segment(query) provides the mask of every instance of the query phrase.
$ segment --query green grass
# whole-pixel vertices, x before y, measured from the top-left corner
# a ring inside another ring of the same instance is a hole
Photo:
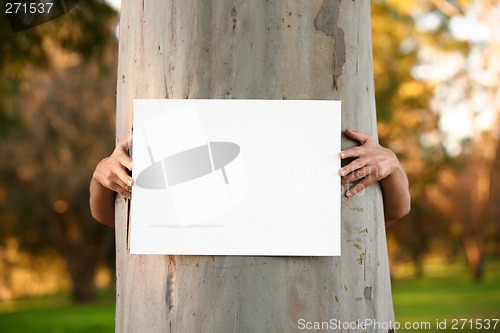
[[[28,299],[24,299],[12,302],[6,302],[0,303],[0,333],[114,333],[114,322],[115,308],[114,299],[106,296],[96,304],[75,305],[71,303],[66,295],[56,295],[52,296]]]
[[[500,332],[500,321],[494,329],[470,329],[470,325],[475,325],[475,319],[500,319],[500,260],[487,262],[485,279],[479,283],[471,282],[466,266],[462,263],[442,265],[425,265],[426,277],[418,279],[410,277],[400,278],[393,281],[393,298],[397,322],[410,324],[429,323],[431,329],[399,329],[398,332],[437,332],[441,333],[488,332]],[[6,302],[0,302],[0,333],[114,333],[114,318],[115,312],[114,295],[107,293],[97,304],[85,305],[72,305],[66,295],[59,295]],[[461,328],[462,322],[458,321],[455,330],[451,328],[453,320],[466,319],[466,327]],[[447,320],[447,329],[438,329],[435,322]]]
[[[487,262],[486,275],[482,282],[472,282],[465,265],[460,263],[449,265],[426,265],[426,276],[422,278],[402,278],[393,281],[393,299],[397,321],[401,323],[412,323],[429,322],[432,330],[416,330],[400,329],[400,331],[439,332],[500,332],[500,320],[494,329],[475,329],[476,319],[482,320],[489,319],[500,319],[500,261]],[[447,329],[438,330],[436,322],[447,321]],[[453,323],[457,324],[453,330],[451,326]],[[464,320],[467,320],[463,329]]]

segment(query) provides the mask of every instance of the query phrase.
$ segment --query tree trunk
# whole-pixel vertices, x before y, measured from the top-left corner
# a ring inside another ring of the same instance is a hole
[[[118,76],[117,141],[127,136],[132,126],[132,99],[137,98],[218,98],[298,99],[340,99],[342,103],[342,127],[356,129],[376,134],[376,123],[373,82],[369,1],[304,1],[280,0],[258,1],[199,1],[129,0],[122,3]],[[121,197],[117,202],[117,293],[116,332],[297,332],[306,322],[339,320],[351,324],[350,332],[388,332],[386,325],[393,317],[393,312],[381,194],[378,186],[374,186],[349,201],[342,195],[342,257],[270,257],[129,255],[128,247],[128,205]],[[378,320],[379,326],[352,327],[355,323],[370,324],[364,320]],[[343,138],[343,148],[354,144]]]
[[[476,282],[481,281],[484,275],[484,238],[482,241],[477,239],[477,237],[466,235],[463,240],[465,251],[467,261],[472,279]]]

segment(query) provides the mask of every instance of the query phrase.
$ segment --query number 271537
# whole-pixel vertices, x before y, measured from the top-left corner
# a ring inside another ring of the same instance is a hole
[[[22,13],[26,14],[29,13],[33,14],[37,13],[42,14],[48,14],[52,8],[54,2],[32,2],[28,3],[12,2],[5,2],[5,14],[15,14]]]

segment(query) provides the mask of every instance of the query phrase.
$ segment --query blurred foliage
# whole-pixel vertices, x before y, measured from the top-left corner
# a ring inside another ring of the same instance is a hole
[[[74,300],[92,299],[96,272],[101,264],[114,270],[113,231],[91,220],[88,207],[88,184],[95,165],[112,151],[113,145],[117,52],[117,42],[113,33],[117,15],[101,0],[83,1],[66,15],[32,29],[12,33],[5,17],[0,18],[0,178],[0,299],[25,294],[42,293],[40,289],[25,286],[44,283],[54,288],[72,287]],[[436,92],[443,86],[453,87],[456,82],[470,82],[471,71],[461,70],[444,82],[426,80],[416,74],[416,68],[422,61],[422,52],[430,48],[446,54],[459,53],[466,59],[476,50],[470,41],[456,39],[450,28],[451,18],[469,12],[472,5],[470,1],[418,0],[371,1],[375,82],[380,141],[398,154],[410,178],[412,199],[412,212],[401,221],[389,223],[387,232],[392,267],[396,270],[410,262],[415,264],[418,273],[423,274],[422,262],[427,255],[438,255],[445,258],[467,257],[473,276],[480,279],[485,255],[500,255],[499,196],[494,189],[500,185],[500,157],[497,126],[461,143],[461,154],[451,155],[445,144],[446,133],[442,132],[440,107],[436,100]],[[498,59],[498,51],[481,52],[486,59]],[[473,89],[467,84],[463,87],[465,100]],[[498,92],[497,85],[488,88],[491,93]],[[20,274],[22,267],[33,274]],[[49,270],[58,274],[46,274]]]
[[[115,97],[117,57],[117,42],[113,32],[118,15],[102,1],[83,1],[65,15],[32,29],[0,35],[0,46],[2,53],[0,60],[0,177],[0,247],[4,249],[3,265],[9,268],[0,272],[0,297],[5,284],[13,288],[19,283],[13,273],[23,251],[50,258],[62,258],[66,272],[59,277],[71,285],[74,301],[86,301],[93,298],[95,273],[100,264],[114,265],[114,232],[92,220],[88,206],[88,186],[93,170],[99,159],[111,152],[113,147]],[[0,24],[3,32],[11,30],[3,17]],[[30,265],[41,265],[34,259]],[[34,271],[40,267],[29,267]],[[9,252],[18,254],[8,256]]]
[[[424,34],[417,29],[414,15],[415,11],[428,12],[430,7],[421,7],[424,3],[417,1],[372,1],[372,26],[374,61],[374,69],[379,135],[381,143],[395,151],[402,163],[409,177],[412,197],[412,211],[405,221],[390,224],[388,230],[389,241],[397,251],[391,250],[391,256],[394,263],[408,260],[419,263],[429,247],[429,239],[437,232],[446,232],[443,227],[434,223],[437,213],[430,210],[425,200],[424,190],[427,185],[435,182],[437,171],[447,160],[446,152],[440,141],[430,147],[424,147],[421,143],[423,135],[440,135],[437,129],[438,115],[429,109],[434,87],[415,78],[411,72],[418,59],[418,52],[423,42]]]
[[[465,1],[450,2],[438,0],[428,1],[372,1],[372,20],[375,82],[380,141],[398,154],[410,179],[412,199],[412,212],[401,221],[388,224],[388,238],[393,268],[398,263],[413,262],[419,268],[425,255],[435,254],[449,258],[466,255],[473,275],[476,279],[482,278],[484,257],[488,254],[498,254],[499,235],[497,231],[499,215],[490,208],[497,205],[490,190],[495,180],[493,158],[499,159],[498,152],[491,154],[498,145],[498,127],[492,126],[490,132],[481,134],[477,139],[462,142],[461,155],[451,155],[445,144],[447,134],[440,125],[443,105],[436,98],[436,93],[440,87],[447,84],[457,90],[457,76],[447,78],[447,82],[438,82],[417,76],[415,70],[422,61],[422,53],[431,51],[447,55],[456,53],[467,59],[473,55],[474,42],[457,38],[451,30],[451,19],[478,9],[475,2]],[[464,77],[463,81],[469,83],[473,81],[470,72],[458,69],[458,73]],[[466,87],[457,103],[466,103],[470,95]],[[494,59],[499,54],[483,52],[483,56]],[[492,102],[498,114],[500,107],[499,102],[492,98]],[[484,3],[483,10],[499,5]],[[490,151],[488,158],[483,152]],[[418,268],[417,274],[424,273]]]
[[[105,46],[113,36],[109,31],[110,21],[116,17],[116,13],[102,0],[91,0],[89,1],[80,1],[77,7],[60,17],[54,20],[34,28],[13,33],[3,9],[0,14],[0,64],[0,137],[7,135],[8,131],[20,126],[21,122],[12,103],[26,75],[25,68],[30,67],[49,69],[52,65],[55,50],[62,50],[78,54],[85,61],[92,59],[99,59],[105,50]]]

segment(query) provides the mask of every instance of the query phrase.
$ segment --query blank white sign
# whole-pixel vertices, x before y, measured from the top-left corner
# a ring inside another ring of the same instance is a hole
[[[341,130],[339,101],[270,100],[134,100],[133,177],[135,181],[132,191],[131,209],[130,250],[132,254],[311,256],[340,256],[340,178],[338,174]]]

